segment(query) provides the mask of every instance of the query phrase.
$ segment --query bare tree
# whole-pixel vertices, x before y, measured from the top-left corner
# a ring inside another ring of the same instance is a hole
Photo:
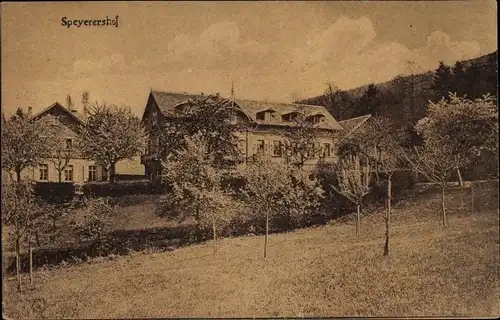
[[[423,147],[414,147],[413,150],[408,150],[402,153],[402,157],[411,169],[427,178],[430,181],[435,183],[441,187],[441,206],[443,226],[447,227],[447,222],[445,202],[445,192],[446,184],[449,180],[452,172],[455,170],[456,164],[455,156],[453,153],[453,148],[448,144],[442,144],[434,140],[428,140]]]
[[[344,158],[338,163],[336,171],[338,183],[338,186],[330,185],[336,192],[342,195],[351,201],[356,205],[357,220],[356,227],[356,234],[359,235],[360,231],[360,208],[362,199],[370,192],[370,180],[371,174],[369,166],[367,163],[362,164],[362,159],[358,156],[349,156]]]
[[[165,173],[162,178],[173,188],[161,199],[158,213],[165,215],[177,215],[182,220],[191,217],[196,221],[199,231],[211,230],[214,242],[214,256],[217,250],[218,230],[229,222],[233,207],[229,196],[223,189],[221,185],[222,171],[215,166],[214,155],[209,152],[208,145],[201,134],[186,138],[186,144],[165,162]]]
[[[272,218],[279,217],[284,217],[298,220],[302,217],[314,211],[319,205],[320,200],[323,195],[323,190],[315,179],[309,179],[302,169],[288,167],[279,163],[274,163],[269,159],[264,156],[257,161],[249,164],[242,169],[242,176],[245,181],[242,193],[246,202],[253,208],[254,214],[264,219],[265,228],[264,251],[264,258],[268,257],[268,237]]]
[[[291,118],[292,125],[283,133],[284,137],[282,146],[286,162],[295,166],[298,168],[302,168],[308,160],[318,157],[323,149],[318,143],[319,133],[319,128],[320,120],[304,108],[299,108],[296,112],[292,113]]]
[[[139,119],[131,112],[130,108],[96,104],[90,111],[86,124],[82,129],[78,146],[84,157],[97,162],[110,172],[110,181],[114,182],[116,171],[116,162],[126,159],[130,159],[141,154],[145,145],[145,133]]]
[[[17,286],[19,291],[22,291],[21,268],[20,255],[23,241],[28,241],[29,247],[29,258],[30,282],[33,282],[32,271],[32,246],[36,230],[37,224],[42,217],[46,214],[38,205],[35,198],[32,186],[32,182],[28,181],[13,181],[2,186],[2,223],[11,228],[10,234],[14,237],[15,245]]]
[[[50,127],[46,119],[34,119],[29,116],[20,116],[19,114],[13,116],[9,119],[2,118],[1,143],[1,147],[2,169],[16,174],[17,181],[21,181],[21,172],[25,169],[32,167],[36,167],[43,159],[47,157],[51,140]]]
[[[62,173],[67,167],[71,159],[75,157],[76,153],[72,138],[68,140],[64,134],[62,134],[62,128],[57,127],[53,129],[51,140],[49,145],[50,151],[48,159],[49,162],[53,163],[55,168],[58,173],[58,182],[62,182]],[[77,143],[74,144],[77,145]]]

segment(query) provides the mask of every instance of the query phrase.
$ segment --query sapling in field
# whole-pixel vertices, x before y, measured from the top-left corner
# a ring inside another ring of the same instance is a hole
[[[340,161],[336,169],[336,173],[338,182],[338,186],[330,185],[336,192],[342,195],[351,201],[356,205],[356,214],[357,218],[356,227],[356,234],[359,235],[360,231],[360,209],[362,200],[370,191],[370,182],[371,174],[369,165],[366,163],[362,164],[362,159],[358,156],[355,155],[351,156],[347,156]]]
[[[262,156],[259,160],[249,164],[242,170],[242,176],[245,180],[245,184],[242,192],[245,200],[253,210],[255,215],[263,218],[265,226],[264,253],[264,258],[268,257],[268,239],[270,228],[271,219],[280,217],[287,222],[289,228],[291,224],[297,225],[304,217],[313,212],[319,207],[321,197],[323,196],[323,190],[315,179],[310,177],[299,169],[292,167],[288,167],[284,164],[274,163],[268,158]]]
[[[215,164],[213,155],[209,152],[205,139],[200,134],[186,138],[185,147],[178,151],[164,163],[163,178],[164,182],[169,185],[171,190],[160,199],[157,214],[184,220],[190,218],[194,220],[199,231],[204,232],[210,229],[214,240],[214,255],[217,250],[217,244],[218,230],[228,223],[232,214],[230,197],[221,186],[222,172]]]
[[[32,248],[34,237],[37,231],[36,229],[38,224],[46,214],[40,207],[35,198],[32,185],[32,182],[21,180],[3,184],[2,189],[2,223],[11,229],[9,235],[13,237],[15,242],[16,266],[17,287],[19,291],[22,291],[21,268],[20,254],[24,241],[28,241],[29,246],[30,270],[30,280],[33,281],[32,270]]]

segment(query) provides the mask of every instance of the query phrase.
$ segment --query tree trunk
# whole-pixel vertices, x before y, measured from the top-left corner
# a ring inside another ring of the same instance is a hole
[[[217,250],[217,239],[216,226],[215,221],[214,219],[212,224],[213,232],[213,242],[214,240],[213,247],[213,253],[215,257]]]
[[[359,235],[360,231],[360,205],[358,202],[357,207],[357,216],[356,231],[356,235]]]
[[[62,181],[62,170],[59,170],[58,173],[58,180],[60,184]]]
[[[18,291],[21,292],[22,290],[21,270],[20,253],[20,238],[18,235],[16,238],[16,245],[15,243],[16,249],[15,247],[16,255],[16,269],[17,287]]]
[[[29,272],[30,284],[34,283],[33,282],[33,249],[31,241],[30,240],[29,247]]]
[[[391,176],[389,176],[388,179],[387,191],[386,206],[386,217],[385,221],[386,225],[386,236],[384,248],[384,254],[385,256],[389,256],[389,251],[390,231],[390,225],[391,209],[391,205],[392,191],[391,193],[392,185]]]
[[[470,191],[471,195],[471,213],[474,214],[474,185],[475,184],[471,183]]]
[[[16,169],[16,174],[17,182],[20,182],[21,180],[21,171],[20,169]]]
[[[456,169],[458,178],[459,180],[459,185],[462,189],[464,185],[463,186],[463,181],[460,170],[458,167]]]
[[[443,226],[446,227],[447,227],[446,211],[445,204],[445,186],[443,183],[441,186],[441,200],[442,214]]]
[[[460,195],[460,207],[463,207],[464,205],[464,185],[460,170],[458,167],[456,168],[458,179],[459,179]]]
[[[268,239],[269,221],[269,215],[266,211],[266,227],[265,236],[264,253],[264,258],[267,258],[267,249]]]
[[[116,182],[115,181],[116,165],[116,163],[114,163],[110,166],[109,181],[112,183]]]

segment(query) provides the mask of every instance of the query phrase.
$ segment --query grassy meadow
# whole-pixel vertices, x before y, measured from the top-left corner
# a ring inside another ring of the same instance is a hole
[[[267,261],[263,259],[264,236],[253,236],[219,239],[217,253],[214,257],[212,241],[168,251],[158,250],[136,251],[126,255],[95,259],[81,264],[38,269],[34,274],[35,282],[30,286],[25,275],[25,292],[17,294],[15,278],[11,275],[4,276],[4,314],[10,318],[122,318],[145,317],[245,317],[300,316],[500,316],[498,189],[478,191],[473,212],[468,196],[462,201],[458,191],[450,191],[447,196],[449,228],[441,227],[439,192],[424,192],[393,206],[391,249],[389,258],[382,256],[385,230],[383,210],[362,217],[361,235],[355,236],[355,220],[332,221],[329,225],[270,235]],[[114,226],[123,230],[160,228],[173,224],[155,216],[153,203],[144,203],[123,207],[123,219]]]

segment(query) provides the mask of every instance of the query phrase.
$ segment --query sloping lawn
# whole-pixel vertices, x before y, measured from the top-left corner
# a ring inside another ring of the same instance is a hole
[[[15,278],[7,277],[4,287],[5,314],[13,318],[112,318],[157,317],[359,316],[500,316],[499,257],[499,227],[498,210],[489,208],[472,213],[466,209],[458,210],[458,195],[450,196],[449,228],[441,227],[438,197],[434,195],[394,206],[391,257],[383,257],[384,223],[382,212],[362,218],[361,236],[356,236],[354,223],[337,224],[270,236],[268,260],[262,259],[263,236],[220,239],[218,254],[214,257],[211,242],[162,253],[139,253],[114,259],[45,271],[36,271],[34,287],[20,294],[15,291]]]

